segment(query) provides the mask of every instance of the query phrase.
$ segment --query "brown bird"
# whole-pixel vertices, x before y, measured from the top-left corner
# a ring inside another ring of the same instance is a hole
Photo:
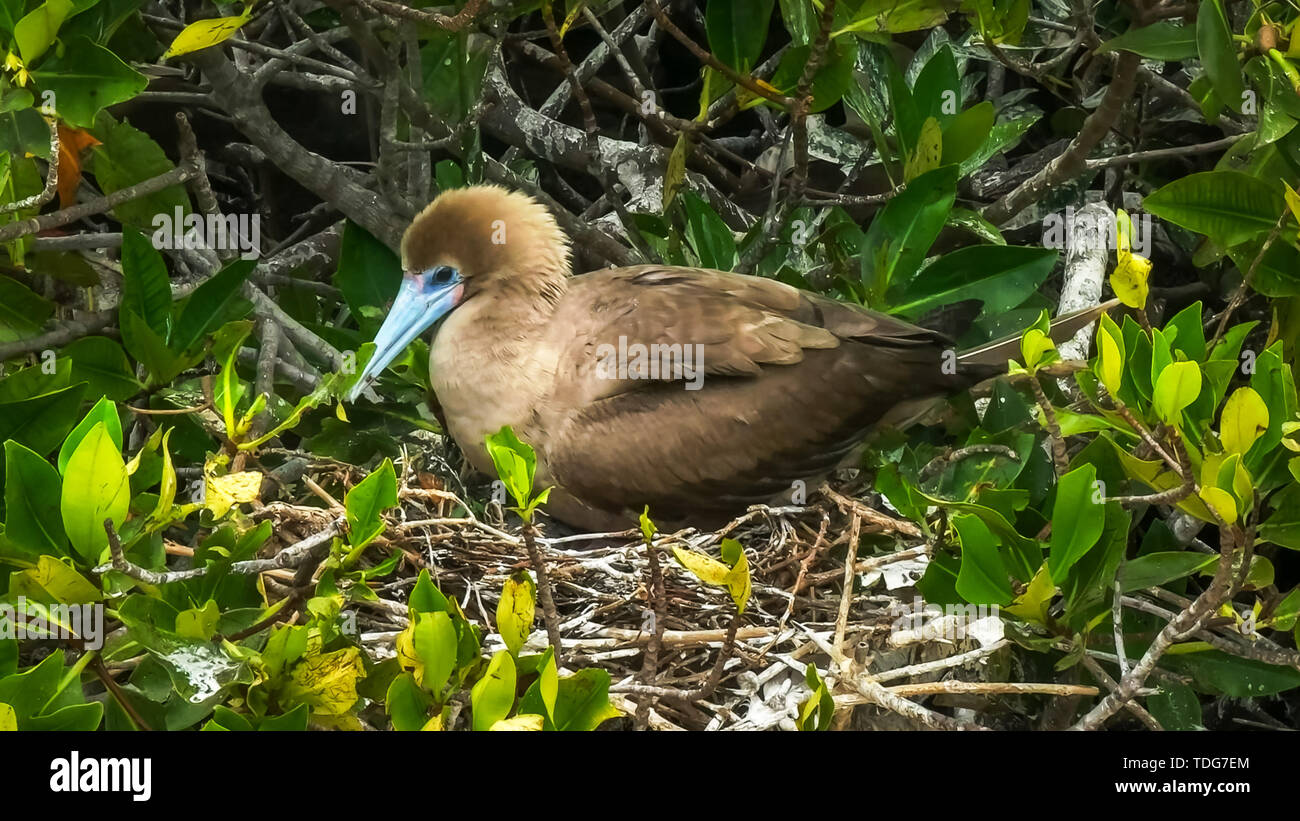
[[[354,399],[414,338],[445,315],[431,345],[431,381],[449,432],[478,471],[493,474],[484,438],[507,424],[537,451],[537,489],[554,485],[546,510],[558,519],[587,530],[623,529],[647,506],[660,523],[708,524],[784,494],[788,504],[793,483],[825,473],[840,463],[881,419],[899,417],[912,402],[956,393],[992,372],[978,362],[1006,363],[1007,352],[988,348],[958,357],[962,367],[943,367],[952,343],[936,332],[768,279],[703,269],[643,264],[570,276],[569,241],[547,209],[528,196],[492,186],[473,186],[444,192],[416,217],[402,239],[404,278],[392,308],[376,337],[376,351],[348,399]],[[1092,316],[1078,317],[1072,327],[1082,327]]]

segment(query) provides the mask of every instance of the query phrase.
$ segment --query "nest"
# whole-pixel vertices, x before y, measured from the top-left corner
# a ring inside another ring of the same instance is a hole
[[[611,673],[611,702],[627,715],[624,725],[660,729],[791,729],[812,692],[804,680],[810,662],[821,672],[837,706],[872,705],[865,710],[836,709],[835,725],[859,728],[954,728],[970,725],[910,699],[934,699],[936,707],[988,706],[988,693],[970,694],[987,676],[988,660],[1010,656],[995,615],[996,635],[975,635],[935,626],[918,612],[914,582],[922,575],[933,547],[915,524],[880,510],[885,504],[851,478],[812,490],[806,506],[754,507],[716,531],[661,533],[652,538],[662,580],[662,599],[651,594],[650,552],[639,529],[613,533],[579,533],[542,517],[534,537],[545,562],[563,640],[562,668],[600,667]],[[441,590],[482,626],[487,653],[504,648],[493,618],[504,582],[518,569],[532,568],[521,522],[495,502],[477,506],[465,502],[490,495],[486,486],[469,486],[437,451],[414,455],[409,446],[401,461],[401,504],[389,512],[389,527],[379,544],[399,548],[405,555],[392,580],[375,589],[381,600],[358,604],[359,640],[374,659],[392,656],[397,633],[407,625],[405,600],[420,570],[427,568]],[[674,547],[716,556],[723,538],[741,543],[750,569],[753,591],[742,616],[725,589],[703,584],[672,557]],[[540,652],[548,641],[540,620],[522,652]],[[275,502],[282,515],[297,508],[319,520],[322,510]],[[352,473],[350,465],[315,462],[309,468]],[[995,685],[991,693],[1016,695],[1022,685]],[[360,476],[336,476],[344,485]]]

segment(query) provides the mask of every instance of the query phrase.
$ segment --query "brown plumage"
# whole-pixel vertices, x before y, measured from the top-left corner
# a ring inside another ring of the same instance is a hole
[[[414,220],[402,243],[403,263],[418,292],[421,272],[458,271],[453,307],[431,345],[431,380],[450,433],[477,469],[493,473],[483,438],[507,424],[538,453],[537,487],[554,486],[547,512],[575,526],[595,530],[627,527],[646,504],[658,522],[705,524],[744,510],[744,506],[789,494],[794,482],[827,472],[855,447],[869,428],[902,402],[956,392],[973,382],[970,372],[940,367],[949,341],[934,332],[771,280],[711,270],[646,265],[569,276],[569,242],[546,209],[527,196],[495,187],[477,186],[444,192]],[[687,368],[651,379],[609,369],[621,341],[631,356],[636,344],[689,346],[702,354],[702,373]]]

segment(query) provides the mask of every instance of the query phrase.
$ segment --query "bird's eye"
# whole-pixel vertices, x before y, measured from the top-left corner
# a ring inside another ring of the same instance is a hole
[[[427,275],[432,283],[439,284],[447,284],[457,279],[458,275],[457,270],[449,266],[438,266],[429,270]]]

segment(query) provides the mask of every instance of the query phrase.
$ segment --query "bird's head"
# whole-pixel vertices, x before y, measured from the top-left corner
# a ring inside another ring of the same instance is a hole
[[[433,200],[412,222],[402,238],[401,251],[404,277],[387,317],[375,337],[376,351],[347,397],[351,402],[420,334],[458,306],[482,294],[515,292],[551,300],[557,297],[570,267],[569,241],[546,208],[527,195],[488,184],[448,190]]]

